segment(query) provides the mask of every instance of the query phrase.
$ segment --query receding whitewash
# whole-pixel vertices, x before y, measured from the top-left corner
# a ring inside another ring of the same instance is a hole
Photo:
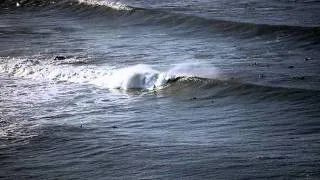
[[[58,65],[54,62],[50,61],[46,62],[41,62],[37,60],[24,59],[14,58],[10,58],[6,59],[1,59],[3,63],[0,63],[0,73],[8,74],[10,76],[19,77],[37,80],[44,81],[53,81],[60,82],[62,81],[78,83],[89,83],[94,79],[101,77],[108,76],[110,72],[111,67],[106,66],[101,68],[94,66],[75,66],[68,64],[58,64]]]
[[[115,1],[103,0],[78,0],[79,3],[82,3],[95,6],[105,6],[116,10],[120,10],[131,11],[134,9],[123,3]]]

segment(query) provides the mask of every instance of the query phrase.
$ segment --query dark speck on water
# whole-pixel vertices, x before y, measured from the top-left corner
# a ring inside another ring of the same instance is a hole
[[[64,60],[68,57],[62,56],[57,56],[53,59],[56,60]]]
[[[313,58],[307,57],[306,56],[305,61],[308,61],[312,59]]]

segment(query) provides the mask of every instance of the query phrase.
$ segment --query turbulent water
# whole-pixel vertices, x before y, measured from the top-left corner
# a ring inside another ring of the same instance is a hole
[[[0,8],[0,179],[257,179],[320,179],[320,0],[247,0],[243,1],[173,0],[125,0],[121,1],[105,0],[1,0]]]

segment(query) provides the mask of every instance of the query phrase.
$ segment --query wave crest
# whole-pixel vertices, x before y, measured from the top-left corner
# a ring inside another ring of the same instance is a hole
[[[130,11],[134,10],[133,8],[123,3],[119,2],[112,1],[106,0],[78,0],[79,3],[84,4],[95,6],[103,6],[108,7],[112,9],[119,10]]]

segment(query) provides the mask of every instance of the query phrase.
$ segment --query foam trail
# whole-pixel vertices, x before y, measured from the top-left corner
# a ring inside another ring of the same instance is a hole
[[[53,81],[58,82],[65,81],[63,82],[84,83],[89,83],[95,79],[102,77],[108,76],[112,67],[104,67],[88,66],[90,65],[84,66],[74,66],[71,64],[58,64],[62,62],[62,61],[57,62],[53,61],[47,60],[43,63],[37,60],[27,59],[21,58],[23,59],[15,58],[0,58],[1,62],[0,67],[0,73],[7,74],[10,76],[19,77],[37,80],[44,81]],[[73,62],[78,62],[75,58]],[[70,58],[68,61],[72,61]]]
[[[107,0],[78,0],[79,3],[82,3],[95,6],[103,6],[111,8],[117,10],[132,11],[133,9],[134,8],[127,6],[129,5],[123,4],[125,3],[118,2]]]

